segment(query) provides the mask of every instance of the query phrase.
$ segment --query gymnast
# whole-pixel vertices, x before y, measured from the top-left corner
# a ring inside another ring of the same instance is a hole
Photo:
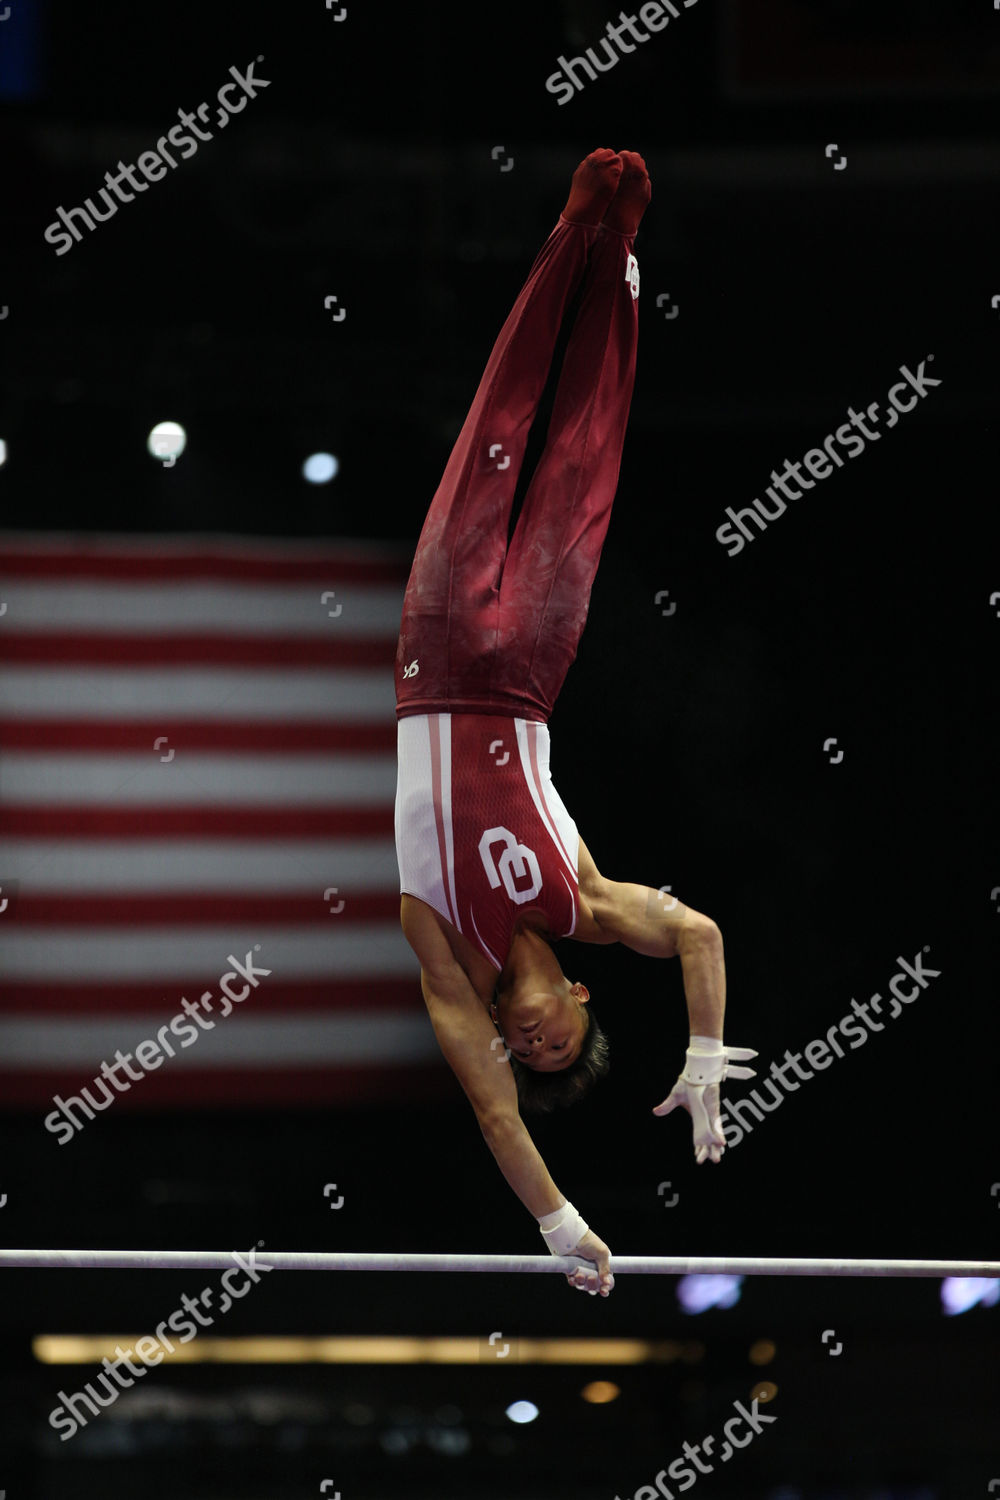
[[[551,945],[557,939],[624,945],[646,956],[680,959],[691,1034],[685,1068],[655,1115],[682,1108],[691,1114],[696,1161],[720,1162],[724,1147],[718,1085],[727,1077],[755,1076],[730,1062],[757,1054],[722,1045],[726,972],[717,923],[664,893],[602,876],[551,780],[548,720],[580,639],[615,494],[635,373],[639,276],[632,244],[652,191],[642,156],[603,148],[590,154],[575,171],[569,197],[501,331],[422,528],[404,600],[396,663],[398,770],[395,822],[403,930],[420,963],[422,991],[439,1046],[471,1102],[484,1137],[510,1187],[536,1219],[550,1251],[582,1262],[567,1278],[573,1287],[606,1297],[614,1286],[609,1249],[556,1187],[520,1116],[575,1101],[608,1069],[608,1046],[583,983],[566,978]],[[516,485],[560,335],[566,342],[545,443],[509,538]]]

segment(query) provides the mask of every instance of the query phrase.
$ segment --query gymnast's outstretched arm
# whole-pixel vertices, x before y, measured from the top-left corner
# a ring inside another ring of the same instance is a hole
[[[572,1254],[589,1263],[566,1278],[577,1289],[608,1295],[614,1284],[610,1271],[610,1252],[606,1244],[593,1234],[556,1186],[518,1113],[516,1086],[505,1049],[467,975],[450,950],[450,945],[433,920],[422,920],[418,904],[406,903],[403,930],[420,961],[423,995],[439,1045],[472,1105],[483,1135],[506,1180],[528,1210],[537,1218],[550,1249],[559,1254]]]
[[[582,838],[579,847],[579,884],[597,924],[607,941],[618,941],[637,952],[654,958],[680,956],[691,1034],[722,1040],[726,997],[726,980],[722,934],[714,921],[682,903],[671,894],[636,884],[611,881],[600,875]]]
[[[696,1161],[720,1161],[725,1147],[719,1101],[719,1086],[726,1077],[745,1078],[755,1076],[753,1070],[732,1065],[732,1061],[757,1056],[751,1049],[725,1047],[722,1040],[726,1000],[726,978],[722,935],[715,921],[681,902],[671,894],[632,883],[614,882],[601,875],[581,838],[579,849],[579,887],[601,936],[598,941],[619,941],[636,952],[653,957],[680,957],[690,1030],[690,1041],[685,1068],[671,1092],[653,1112],[662,1116],[681,1106],[692,1115]]]

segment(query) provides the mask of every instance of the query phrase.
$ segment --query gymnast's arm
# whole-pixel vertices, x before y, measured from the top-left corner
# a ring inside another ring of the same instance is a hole
[[[411,902],[403,902],[402,927],[421,964],[421,982],[425,1002],[440,1048],[470,1101],[484,1137],[505,1178],[526,1208],[538,1219],[554,1211],[567,1201],[555,1184],[519,1116],[515,1081],[502,1043],[466,973],[453,954],[446,937],[435,922]]]
[[[653,957],[680,957],[691,1035],[722,1039],[725,1009],[726,981],[722,936],[715,922],[666,893],[636,884],[611,881],[600,875],[582,839],[579,846],[579,886],[598,930],[592,940],[600,942],[619,941],[636,952]]]
[[[422,990],[439,1046],[471,1103],[484,1138],[508,1184],[528,1210],[538,1219],[562,1206],[566,1200],[556,1186],[519,1115],[515,1082],[501,1041],[462,968],[453,960],[454,972],[430,974],[422,968]]]

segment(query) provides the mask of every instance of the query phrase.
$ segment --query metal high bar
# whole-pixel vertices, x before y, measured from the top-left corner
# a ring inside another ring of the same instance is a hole
[[[611,1269],[614,1275],[731,1275],[849,1277],[957,1277],[1000,1278],[1000,1261],[946,1260],[640,1256],[612,1256]],[[254,1264],[261,1269],[373,1272],[542,1273],[569,1273],[582,1266],[595,1270],[594,1264],[575,1257],[557,1257],[546,1254],[525,1255],[270,1251],[254,1248]],[[0,1267],[21,1268],[180,1270],[224,1270],[234,1265],[236,1252],[219,1250],[53,1249],[0,1249]]]

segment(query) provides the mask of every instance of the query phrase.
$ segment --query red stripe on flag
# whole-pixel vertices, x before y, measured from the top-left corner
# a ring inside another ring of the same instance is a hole
[[[356,752],[395,751],[397,734],[395,722],[337,723],[321,719],[285,722],[227,721],[168,717],[171,743],[191,751],[259,753],[350,751]],[[155,720],[101,720],[46,718],[0,718],[0,746],[7,749],[99,751],[151,749],[157,737],[163,734],[167,714]]]
[[[217,984],[217,977],[206,984],[205,975],[156,981],[90,983],[77,980],[72,984],[29,982],[5,984],[0,1002],[0,1015],[44,1013],[49,1016],[159,1014],[166,1023],[178,1012],[180,998],[198,996],[207,988]],[[272,975],[236,1010],[252,1006],[254,1013],[322,1011],[339,1014],[350,1011],[362,1014],[390,1010],[421,1012],[423,1006],[418,967],[415,959],[413,981],[392,978],[283,981]]]
[[[127,1110],[213,1108],[254,1110],[263,1106],[281,1106],[283,1110],[315,1107],[332,1108],[366,1102],[410,1102],[454,1097],[455,1088],[446,1064],[442,1062],[362,1068],[228,1069],[197,1070],[189,1067],[171,1077],[168,1067],[147,1075],[127,1092],[120,1094],[104,1113],[112,1116]],[[0,1110],[27,1109],[51,1112],[55,1093],[68,1100],[90,1081],[67,1071],[13,1073],[0,1070]],[[100,1113],[89,1123],[83,1111],[76,1107],[73,1117],[82,1122],[84,1129],[100,1130]],[[59,1146],[61,1137],[53,1133],[53,1147]],[[74,1141],[66,1141],[66,1149],[71,1149]]]
[[[167,807],[143,805],[133,807],[29,805],[9,806],[3,813],[3,830],[6,836],[71,839],[225,838],[246,840],[333,837],[351,838],[392,836],[394,832],[393,808],[384,804],[365,807],[325,806],[285,807],[247,805],[223,808],[195,805]]]
[[[106,539],[101,541],[103,552],[87,554],[87,538],[74,538],[72,550],[19,548],[5,542],[3,557],[4,578],[77,580],[86,579],[132,582],[176,581],[192,578],[241,583],[315,583],[333,587],[339,582],[363,585],[404,585],[411,559],[371,556],[346,550],[299,557],[268,556],[242,550],[235,540],[225,555],[205,550],[173,553],[166,549],[163,537],[154,539],[153,549],[109,549]]]
[[[11,633],[4,636],[4,659],[7,664],[170,667],[244,666],[258,668],[278,666],[290,669],[319,666],[340,669],[392,668],[397,642],[388,638],[343,638],[276,634],[271,636],[225,635],[212,632],[138,635],[133,636],[95,633]]]
[[[23,926],[122,926],[161,925],[206,926],[228,923],[284,926],[332,922],[342,913],[332,914],[330,908],[335,900],[325,900],[321,890],[311,895],[269,892],[223,892],[186,889],[182,892],[156,892],[126,895],[114,894],[89,896],[68,892],[12,894],[9,901],[10,918]],[[399,919],[400,895],[393,891],[347,892],[340,886],[336,898],[344,900],[343,916],[353,925],[359,922],[391,922]]]

